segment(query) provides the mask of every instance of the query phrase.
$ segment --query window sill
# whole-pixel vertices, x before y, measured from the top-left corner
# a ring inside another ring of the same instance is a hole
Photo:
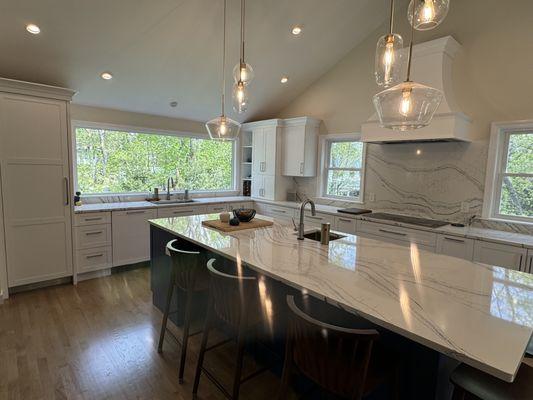
[[[503,223],[507,223],[520,224],[533,227],[533,221],[528,221],[520,219],[507,218],[497,217],[491,217],[485,218],[481,217],[481,219],[485,219],[489,221],[491,221]]]
[[[323,201],[329,201],[329,202],[333,201],[345,203],[349,203],[361,205],[365,203],[364,202],[360,200],[358,200],[347,198],[339,198],[329,197],[319,196],[321,197],[316,197],[316,200]]]

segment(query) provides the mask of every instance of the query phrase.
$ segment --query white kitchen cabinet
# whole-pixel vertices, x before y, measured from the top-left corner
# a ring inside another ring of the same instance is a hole
[[[284,120],[282,147],[282,175],[288,176],[305,177],[312,177],[316,176],[317,168],[317,155],[318,133],[320,121],[312,118],[304,117]]]
[[[295,210],[289,207],[286,207],[274,205],[268,205],[267,208],[267,215],[268,215],[274,218],[289,221],[293,219],[295,215]]]
[[[99,247],[111,245],[112,241],[112,235],[111,224],[100,224],[98,225],[89,225],[79,226],[75,228],[75,246],[76,250],[91,248],[95,247]]]
[[[112,213],[113,249],[113,267],[150,260],[150,232],[148,220],[157,218],[157,210],[153,209],[140,210],[118,211]]]
[[[206,213],[206,206],[188,205],[183,206],[169,207],[162,207],[157,209],[157,218],[167,218],[184,216],[193,215],[197,215]]]
[[[306,228],[310,226],[320,228],[322,223],[330,223],[330,229],[334,230],[336,229],[335,222],[335,217],[332,215],[318,212],[317,211],[313,217],[311,210],[306,209],[304,213],[304,224]],[[299,222],[300,214],[300,210],[296,210],[296,216]]]
[[[210,214],[211,213],[219,213],[224,212],[229,210],[229,208],[227,204],[220,203],[222,204],[215,204],[207,205],[206,209],[206,213]]]
[[[73,275],[72,227],[69,152],[70,147],[69,128],[69,103],[74,91],[36,84],[0,79],[0,165],[4,226],[7,273],[9,288]]]
[[[83,274],[109,268],[112,266],[112,246],[102,246],[93,248],[78,250],[76,252],[76,258],[77,274]]]
[[[362,220],[358,222],[357,234],[359,235],[375,239],[389,242],[401,245],[407,245],[416,244],[420,250],[435,251],[437,239],[436,233],[386,224],[377,223],[370,221]]]
[[[459,237],[451,235],[439,234],[437,240],[436,253],[443,254],[472,261],[473,260],[474,246],[474,240],[467,238]]]
[[[74,226],[98,225],[99,224],[111,224],[111,212],[92,212],[90,213],[83,213],[75,214],[74,219]]]
[[[276,177],[272,176],[264,175],[260,175],[253,179],[252,189],[252,193],[253,197],[268,200],[274,200],[278,197],[282,197],[281,194],[281,188],[276,187]],[[286,195],[286,189],[285,192]]]
[[[82,276],[78,275],[100,270],[107,269],[112,267],[112,235],[111,212],[98,212],[94,213],[89,213],[75,214],[74,219],[74,259],[76,275],[76,279],[84,279],[88,275]]]
[[[336,216],[338,217],[335,217],[335,229],[338,231],[345,233],[352,234],[356,234],[357,229],[356,228],[357,224],[357,220],[353,218]]]
[[[250,209],[254,208],[254,202],[250,201],[248,202],[236,203],[232,203],[228,204],[228,210],[231,211],[235,210],[236,209]]]
[[[521,247],[504,244],[496,243],[480,240],[476,240],[474,246],[474,256],[472,260],[494,266],[506,267],[511,269],[525,271],[526,267],[527,250]]]
[[[527,256],[526,263],[523,271],[533,274],[533,249],[529,249],[527,252]]]

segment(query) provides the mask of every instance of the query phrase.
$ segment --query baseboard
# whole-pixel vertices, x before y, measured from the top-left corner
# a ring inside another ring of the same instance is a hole
[[[111,274],[111,268],[102,269],[102,270],[87,272],[78,274],[77,277],[78,283],[84,281],[92,279],[100,278],[108,276],[112,275]]]
[[[17,286],[9,288],[9,293],[12,294],[23,292],[54,286],[72,283],[72,276],[68,276],[68,277],[53,279],[34,283]]]

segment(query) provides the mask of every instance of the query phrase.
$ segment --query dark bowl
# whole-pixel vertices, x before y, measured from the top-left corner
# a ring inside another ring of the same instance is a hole
[[[256,214],[256,210],[254,209],[236,209],[232,211],[234,215],[240,222],[248,222],[250,221],[254,218]]]

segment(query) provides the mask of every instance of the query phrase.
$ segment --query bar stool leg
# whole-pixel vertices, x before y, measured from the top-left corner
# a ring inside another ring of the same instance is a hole
[[[174,273],[172,270],[171,274],[168,291],[167,292],[167,296],[164,313],[162,323],[159,341],[158,346],[158,352],[161,353],[163,348],[163,344],[166,331],[167,323],[170,310],[170,306],[174,288]]]
[[[452,400],[465,400],[466,398],[466,392],[461,388],[456,386],[455,385],[453,389]]]
[[[238,400],[239,396],[240,387],[242,374],[242,370],[244,354],[245,345],[246,341],[245,333],[242,328],[238,335],[237,343],[237,347],[236,366],[233,387],[233,391],[232,400]]]
[[[206,317],[204,330],[202,336],[202,340],[195,374],[195,378],[193,388],[193,399],[196,399],[199,384],[202,371],[203,363],[207,345],[209,333],[213,325],[214,315],[214,305],[210,295],[207,313]]]
[[[183,383],[184,369],[188,344],[189,333],[192,303],[192,297],[193,291],[188,289],[185,308],[184,323],[182,341],[182,345],[180,358],[179,377],[179,383],[181,384]]]
[[[291,341],[287,340],[286,348],[285,353],[285,358],[283,367],[282,378],[279,391],[278,400],[285,400],[287,397],[287,393],[289,388],[291,376],[293,368],[292,352],[292,348]]]

